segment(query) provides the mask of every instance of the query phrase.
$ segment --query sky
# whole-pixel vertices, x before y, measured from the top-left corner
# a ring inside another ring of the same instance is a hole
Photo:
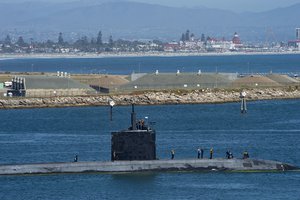
[[[300,3],[300,0],[137,0],[135,1],[146,2],[152,2],[158,4],[170,5],[179,6],[193,7],[196,6],[203,6],[211,8],[215,8],[235,11],[238,12],[243,12],[247,11],[258,12],[272,9],[280,7],[285,7],[298,3]]]
[[[258,12],[262,11],[269,10],[280,7],[286,7],[300,2],[300,0],[130,0],[133,1],[157,4],[170,6],[183,7],[200,7],[204,6],[205,7],[222,9],[235,11],[236,12],[243,12],[247,11]],[[0,2],[14,2],[35,1],[58,2],[66,2],[79,1],[86,2],[91,1],[95,2],[106,1],[119,1],[117,0],[0,0]]]

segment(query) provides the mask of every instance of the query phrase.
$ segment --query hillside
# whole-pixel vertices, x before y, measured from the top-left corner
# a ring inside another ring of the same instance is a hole
[[[230,38],[235,31],[240,33],[243,40],[256,40],[265,41],[267,30],[271,31],[273,40],[283,40],[294,39],[294,29],[299,25],[298,20],[300,17],[300,4],[296,4],[292,6],[259,13],[236,13],[224,10],[204,8],[180,8],[149,4],[123,1],[103,2],[104,1],[97,2],[91,1],[87,4],[82,4],[82,2],[70,3],[39,3],[35,2],[27,3],[0,3],[0,24],[2,31],[15,29],[19,31],[29,31],[37,32],[41,31],[66,32],[75,32],[88,34],[95,33],[100,29],[117,37],[132,38],[154,38],[154,36],[161,38],[176,39],[188,28],[198,36],[202,33],[218,37],[226,36]]]

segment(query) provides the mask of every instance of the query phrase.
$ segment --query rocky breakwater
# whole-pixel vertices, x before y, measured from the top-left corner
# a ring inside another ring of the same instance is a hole
[[[62,97],[40,98],[6,98],[0,99],[0,108],[4,109],[9,108],[21,108],[44,107],[56,107],[79,106],[93,106],[108,105],[108,100],[113,99],[117,105],[127,105],[132,103],[133,101],[137,104],[143,105],[166,104],[186,104],[209,103],[217,103],[234,102],[239,101],[239,97],[241,90],[221,90],[201,89],[203,90],[183,91],[170,91],[148,92],[133,94],[124,94],[91,96],[71,97]],[[300,91],[296,88],[274,88],[260,89],[251,89],[243,90],[247,93],[246,100],[285,99],[300,98]]]

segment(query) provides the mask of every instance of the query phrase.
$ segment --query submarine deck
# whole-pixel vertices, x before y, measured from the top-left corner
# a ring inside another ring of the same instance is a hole
[[[53,163],[20,164],[10,165],[0,165],[0,175],[11,175],[34,174],[70,173],[79,173],[98,172],[107,173],[130,172],[157,171],[282,171],[299,169],[298,167],[288,164],[276,161],[252,159],[230,159],[216,158],[214,159],[204,159],[162,160],[134,161],[126,161],[102,162],[98,161],[94,162],[75,162]]]

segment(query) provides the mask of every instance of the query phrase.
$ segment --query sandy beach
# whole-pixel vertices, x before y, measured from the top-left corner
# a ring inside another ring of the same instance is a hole
[[[134,53],[127,52],[105,53],[95,54],[97,53],[80,53],[74,54],[70,53],[50,54],[43,54],[45,53],[39,54],[0,54],[0,60],[13,59],[33,59],[37,58],[40,59],[63,58],[104,58],[127,57],[169,57],[192,56],[229,56],[252,55],[279,55],[300,54],[300,51],[290,51],[286,52],[232,52],[214,53],[210,53],[188,52],[139,52],[141,53],[133,52]]]

